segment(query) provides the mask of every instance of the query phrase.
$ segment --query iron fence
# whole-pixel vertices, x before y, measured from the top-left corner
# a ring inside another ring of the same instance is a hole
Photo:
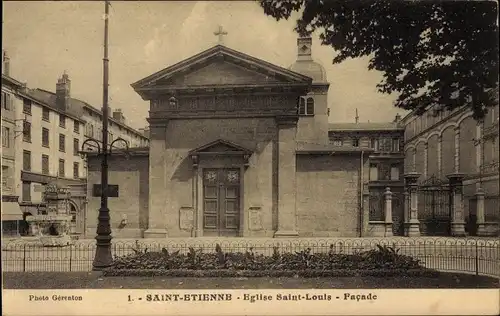
[[[201,249],[205,252],[215,252],[217,243],[225,252],[245,252],[250,249],[255,253],[270,255],[277,249],[281,252],[292,252],[310,249],[311,253],[326,252],[332,252],[342,254],[353,254],[377,248],[377,245],[394,247],[401,254],[411,256],[419,260],[425,267],[445,271],[461,272],[500,277],[500,239],[463,238],[441,237],[437,238],[425,237],[411,238],[407,237],[389,238],[316,239],[295,239],[291,240],[269,239],[248,241],[244,239],[237,241],[233,239],[225,240],[211,240],[197,239],[178,241],[165,239],[160,241],[140,240],[114,240],[112,244],[112,252],[114,257],[131,254],[137,251],[160,251],[164,248],[171,252],[178,251],[183,254],[189,252],[189,248]],[[43,247],[40,243],[32,242],[13,241],[2,244],[2,271],[7,272],[26,272],[43,271],[48,272],[91,271],[96,247],[92,240],[80,240],[70,246],[62,247]]]

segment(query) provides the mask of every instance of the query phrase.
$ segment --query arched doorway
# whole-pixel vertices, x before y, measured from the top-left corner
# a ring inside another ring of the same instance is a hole
[[[77,205],[73,200],[68,200],[69,210],[69,215],[71,215],[70,228],[70,233],[73,234],[81,234],[82,232],[82,220],[80,212],[80,210]]]

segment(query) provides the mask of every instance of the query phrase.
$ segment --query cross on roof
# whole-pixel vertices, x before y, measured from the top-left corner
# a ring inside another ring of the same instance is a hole
[[[214,35],[218,36],[218,42],[221,46],[223,43],[223,36],[228,34],[227,32],[223,30],[223,27],[219,25],[217,30],[218,31],[214,32]]]

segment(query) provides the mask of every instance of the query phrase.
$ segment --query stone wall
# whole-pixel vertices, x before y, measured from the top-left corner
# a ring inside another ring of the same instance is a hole
[[[360,226],[360,165],[360,157],[352,155],[324,156],[299,155],[297,159],[297,196],[296,201],[299,236],[304,237],[312,236],[316,237],[337,236],[359,236]]]
[[[144,229],[147,229],[149,213],[148,209],[149,173],[149,165],[148,156],[132,156],[127,159],[124,155],[110,157],[108,161],[109,167],[109,185],[119,185],[119,197],[108,197],[108,207],[110,211],[112,236],[120,238],[142,238]],[[93,184],[101,184],[100,159],[94,156],[88,158],[88,177],[87,194],[88,198],[87,215],[86,236],[91,237],[95,236],[96,232],[98,212],[100,205],[101,197],[93,197]]]

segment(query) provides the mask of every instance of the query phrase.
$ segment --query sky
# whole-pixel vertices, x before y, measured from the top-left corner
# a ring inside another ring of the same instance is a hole
[[[215,45],[218,39],[213,33],[220,24],[228,32],[223,41],[228,47],[283,67],[287,68],[295,61],[297,52],[296,44],[297,36],[293,29],[297,17],[279,21],[265,15],[256,1],[185,1],[131,1],[123,2],[114,0],[111,4],[109,26],[109,65],[110,77],[109,104],[112,109],[122,109],[128,124],[135,128],[147,126],[148,106],[130,86],[134,82]],[[74,1],[40,2],[11,1],[3,3],[2,43],[10,58],[11,76],[22,82],[26,82],[29,88],[40,88],[54,92],[57,79],[66,71],[71,80],[71,95],[100,109],[102,102],[102,70],[104,22],[104,1]],[[368,59],[352,59],[339,64],[331,64],[336,52],[331,47],[321,45],[316,33],[313,37],[312,55],[314,59],[325,67],[330,85],[328,98],[331,122],[354,122],[356,107],[359,113],[360,122],[377,122],[392,121],[396,113],[405,114],[404,110],[393,107],[395,96],[378,93],[375,85],[382,79],[381,73],[367,69]]]

